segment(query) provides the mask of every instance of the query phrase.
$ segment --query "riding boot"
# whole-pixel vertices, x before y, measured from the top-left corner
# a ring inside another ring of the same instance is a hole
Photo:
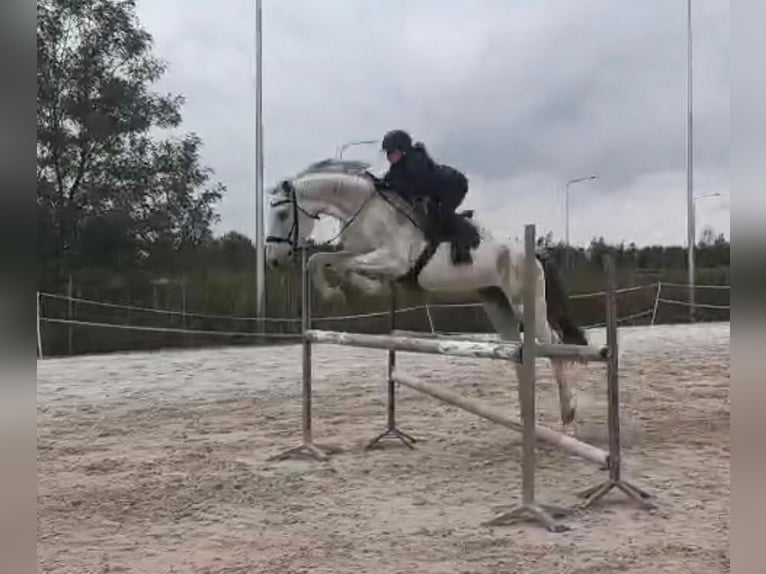
[[[436,210],[438,217],[439,230],[442,238],[450,242],[451,258],[454,264],[468,263],[471,261],[469,249],[465,244],[458,231],[458,226],[455,220],[457,216],[454,213],[454,205],[448,200],[439,203]]]

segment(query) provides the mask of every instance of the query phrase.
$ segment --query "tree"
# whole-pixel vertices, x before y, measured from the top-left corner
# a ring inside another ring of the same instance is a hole
[[[150,260],[166,264],[172,253],[200,243],[211,235],[211,225],[218,219],[214,208],[226,189],[219,183],[210,183],[212,171],[200,165],[200,139],[194,134],[157,140],[151,135],[181,125],[182,96],[156,93],[150,88],[165,72],[166,65],[151,54],[152,36],[140,27],[135,11],[135,0],[39,0],[37,27],[37,186],[38,228],[46,246],[39,251],[42,265],[60,276],[84,264],[111,267],[139,266]]]
[[[614,250],[605,241],[604,237],[601,236],[598,238],[593,237],[587,250],[587,256],[590,261],[598,267],[602,265],[603,256],[607,253]]]
[[[553,239],[553,232],[549,230],[546,234],[540,235],[537,239],[537,247],[547,250],[551,248],[554,244]]]
[[[217,271],[252,272],[256,256],[256,249],[250,238],[236,231],[231,231],[207,243],[204,253],[204,266]]]
[[[715,242],[715,234],[714,229],[709,225],[707,225],[703,228],[700,240],[700,246],[712,246]]]

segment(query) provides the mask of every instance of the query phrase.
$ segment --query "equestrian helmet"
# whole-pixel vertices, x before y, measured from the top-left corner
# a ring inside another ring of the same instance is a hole
[[[403,130],[393,130],[386,133],[382,141],[382,150],[389,152],[396,150],[407,151],[412,148],[412,140],[409,134]]]

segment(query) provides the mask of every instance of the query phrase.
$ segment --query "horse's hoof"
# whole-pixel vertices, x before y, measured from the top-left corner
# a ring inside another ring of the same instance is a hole
[[[567,412],[562,412],[562,424],[566,426],[566,425],[570,425],[575,422],[576,412],[576,408],[572,408]]]

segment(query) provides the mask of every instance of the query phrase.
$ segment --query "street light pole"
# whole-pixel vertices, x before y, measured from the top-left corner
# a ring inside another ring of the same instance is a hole
[[[356,140],[347,142],[338,147],[337,156],[340,160],[343,156],[343,154],[346,149],[352,146],[361,145],[370,145],[378,143],[379,140],[375,139],[370,139],[366,140]]]
[[[566,252],[567,268],[569,268],[570,231],[570,210],[569,189],[570,185],[586,181],[598,179],[596,175],[591,175],[591,176],[576,178],[568,181],[565,186],[565,242],[567,250]]]
[[[262,0],[256,0],[256,63],[255,68],[256,111],[255,115],[256,131],[256,204],[255,217],[256,277],[256,316],[262,320],[265,316],[265,264],[264,241],[264,191],[263,187],[264,179],[263,126],[262,107]],[[259,332],[263,327],[263,321],[260,321]]]
[[[692,71],[692,21],[691,0],[687,0],[687,125],[687,232],[688,254],[688,279],[689,301],[689,321],[694,322],[695,310],[695,242],[696,238],[693,189],[693,103],[692,94],[693,90]]]

